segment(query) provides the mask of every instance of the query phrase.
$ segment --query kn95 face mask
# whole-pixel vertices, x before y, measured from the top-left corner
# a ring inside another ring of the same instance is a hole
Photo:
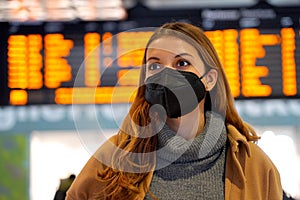
[[[146,79],[146,85],[145,98],[147,102],[151,105],[159,104],[165,109],[166,113],[169,118],[175,118],[180,117],[192,111],[198,106],[199,102],[203,100],[206,94],[206,90],[204,85],[201,80],[205,76],[207,72],[202,76],[200,78],[195,74],[191,72],[174,70],[169,68],[166,68],[161,71],[153,75]]]

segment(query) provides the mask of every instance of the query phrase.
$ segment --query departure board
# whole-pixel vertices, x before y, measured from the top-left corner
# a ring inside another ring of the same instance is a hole
[[[170,19],[161,15],[155,18],[131,19],[118,22],[73,21],[69,22],[40,22],[28,23],[0,22],[0,49],[0,64],[1,76],[0,85],[1,105],[61,104],[94,104],[127,103],[133,100],[139,79],[139,72],[146,43],[153,32],[140,29],[145,26],[157,27]],[[207,10],[200,12],[190,12],[192,19],[184,18],[180,19],[200,25],[214,45],[225,69],[233,95],[237,99],[268,98],[300,98],[300,31],[299,27],[300,19],[299,15],[291,13],[280,14],[278,10],[272,15],[269,8],[252,10],[258,18],[251,17],[251,9],[245,10],[238,9],[222,10]],[[217,18],[212,18],[210,14],[219,14],[224,13]],[[295,9],[294,13],[300,13],[300,7]],[[237,17],[232,13],[239,13]]]

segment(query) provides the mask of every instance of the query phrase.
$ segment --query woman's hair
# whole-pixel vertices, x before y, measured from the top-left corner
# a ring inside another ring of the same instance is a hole
[[[247,124],[242,120],[237,111],[234,104],[234,99],[230,90],[230,87],[223,68],[215,49],[210,41],[201,29],[193,25],[182,22],[173,22],[165,24],[156,30],[147,43],[144,55],[143,63],[140,74],[139,86],[137,94],[117,136],[118,140],[116,147],[123,150],[117,150],[118,153],[113,154],[111,166],[107,167],[104,172],[99,173],[99,181],[106,182],[107,187],[103,190],[112,197],[122,196],[122,198],[129,198],[136,194],[141,190],[147,191],[149,187],[146,183],[145,179],[149,178],[149,172],[155,168],[155,152],[157,141],[156,134],[152,135],[154,127],[151,123],[151,119],[149,115],[149,110],[150,106],[145,99],[145,86],[144,84],[146,71],[145,67],[146,59],[146,53],[149,45],[158,38],[165,36],[173,36],[184,40],[195,47],[204,63],[207,70],[214,68],[218,73],[218,78],[216,84],[206,97],[205,102],[205,109],[214,111],[220,114],[224,117],[226,125],[232,125],[250,141],[255,141],[259,138],[256,134],[252,127]],[[121,169],[135,169],[133,170],[123,170]]]

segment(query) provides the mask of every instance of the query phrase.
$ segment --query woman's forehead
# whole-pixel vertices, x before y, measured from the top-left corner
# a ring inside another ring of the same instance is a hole
[[[165,36],[158,38],[151,42],[148,47],[147,51],[147,55],[160,51],[164,51],[176,54],[178,54],[186,52],[193,53],[197,53],[197,51],[194,46],[193,46],[184,40],[174,36]]]

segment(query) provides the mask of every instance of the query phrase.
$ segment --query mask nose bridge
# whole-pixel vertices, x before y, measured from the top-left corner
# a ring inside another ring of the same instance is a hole
[[[161,84],[169,89],[170,86],[171,88],[173,84],[178,85],[175,83],[177,79],[180,82],[182,82],[183,78],[186,82],[187,81],[185,76],[182,73],[175,69],[171,67],[167,67],[162,70],[160,76],[160,82]]]
[[[164,66],[163,67],[163,68],[161,72],[160,81],[163,86],[167,86],[168,80],[170,77],[169,78],[170,74],[170,70],[169,72],[170,68],[172,71],[172,68]]]
[[[172,65],[167,64],[169,65],[162,64],[161,67],[163,67],[159,70],[160,71],[156,73],[161,73],[162,71],[175,70],[177,70],[173,67],[172,66]],[[165,74],[167,73],[162,73]]]
[[[166,64],[168,65],[163,65],[164,69],[165,68],[173,69],[174,71],[174,66],[173,68],[171,64]]]

